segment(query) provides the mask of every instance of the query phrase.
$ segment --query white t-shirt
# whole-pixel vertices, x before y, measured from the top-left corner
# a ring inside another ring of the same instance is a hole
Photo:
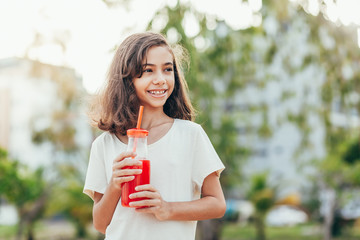
[[[163,137],[153,144],[148,145],[148,158],[151,163],[151,169],[150,184],[154,186],[160,193],[163,199],[170,202],[181,201],[190,201],[200,198],[201,188],[203,182],[206,177],[213,172],[220,174],[224,167],[205,132],[200,125],[190,121],[176,119],[168,132]],[[134,239],[139,240],[190,240],[195,239],[196,221],[159,221],[152,214],[138,213],[132,208],[123,207],[119,201],[114,213],[112,220],[106,230],[106,240],[130,240]],[[113,161],[121,152],[126,151],[126,144],[122,143],[115,135],[105,132],[95,139],[92,145],[84,189],[84,193],[93,198],[95,191],[104,194],[112,175],[112,167]]]

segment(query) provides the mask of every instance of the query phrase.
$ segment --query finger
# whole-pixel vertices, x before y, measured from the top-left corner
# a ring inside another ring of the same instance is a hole
[[[113,182],[118,185],[122,185],[120,184],[134,180],[135,176],[126,176],[122,177],[118,177],[113,179]]]
[[[136,153],[128,151],[127,152],[123,152],[117,156],[114,160],[114,162],[119,162],[125,159],[125,158],[129,158],[137,156],[136,155]]]
[[[118,163],[120,167],[121,166],[123,167],[130,166],[141,166],[142,164],[143,163],[139,160],[131,158],[127,158]]]
[[[140,191],[142,192],[138,192],[130,194],[129,197],[130,199],[143,198],[156,199],[160,199],[160,194],[158,192],[144,191]]]
[[[159,199],[143,199],[145,200],[133,201],[128,204],[132,207],[140,208],[141,207],[148,207],[148,208],[152,207],[156,207],[160,206],[161,202],[161,200]]]
[[[113,177],[121,177],[125,176],[138,175],[142,173],[142,169],[120,169],[122,170],[117,170],[113,172]]]
[[[125,159],[119,162],[114,162],[113,167],[112,166],[113,171],[114,171],[129,167],[138,167],[142,165],[142,163],[141,161],[129,158]]]
[[[151,185],[150,184],[146,184],[144,185],[140,185],[136,187],[135,188],[136,191],[146,191],[157,192],[157,189]]]

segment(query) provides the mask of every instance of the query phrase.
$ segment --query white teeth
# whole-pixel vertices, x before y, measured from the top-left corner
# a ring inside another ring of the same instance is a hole
[[[165,93],[165,90],[161,90],[163,91],[148,91],[152,94],[161,94]]]

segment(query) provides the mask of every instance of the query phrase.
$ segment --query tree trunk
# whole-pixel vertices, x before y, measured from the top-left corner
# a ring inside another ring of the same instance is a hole
[[[24,229],[25,222],[24,221],[21,217],[20,218],[17,229],[17,233],[15,239],[16,240],[21,240],[22,238],[23,233]],[[20,217],[20,214],[19,215]]]
[[[79,238],[85,238],[86,236],[86,228],[79,220],[75,220],[76,233],[76,237]]]
[[[219,219],[210,219],[212,220],[207,220],[199,221],[198,224],[198,231],[197,238],[195,239],[202,240],[220,240],[223,226],[223,220]]]
[[[324,214],[323,236],[323,240],[331,240],[332,238],[332,230],[331,230],[333,223],[334,219],[334,215],[336,204],[336,194],[334,189],[325,189],[323,194]]]
[[[33,226],[30,224],[29,224],[27,236],[27,240],[34,240],[33,230]]]
[[[266,240],[265,229],[264,217],[260,216],[256,216],[254,219],[254,222],[256,230],[256,240]]]

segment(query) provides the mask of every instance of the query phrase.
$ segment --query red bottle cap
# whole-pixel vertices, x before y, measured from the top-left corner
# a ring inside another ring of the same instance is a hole
[[[148,136],[148,131],[144,129],[132,128],[133,129],[128,129],[127,132],[127,136],[130,137],[144,138],[144,137]]]

